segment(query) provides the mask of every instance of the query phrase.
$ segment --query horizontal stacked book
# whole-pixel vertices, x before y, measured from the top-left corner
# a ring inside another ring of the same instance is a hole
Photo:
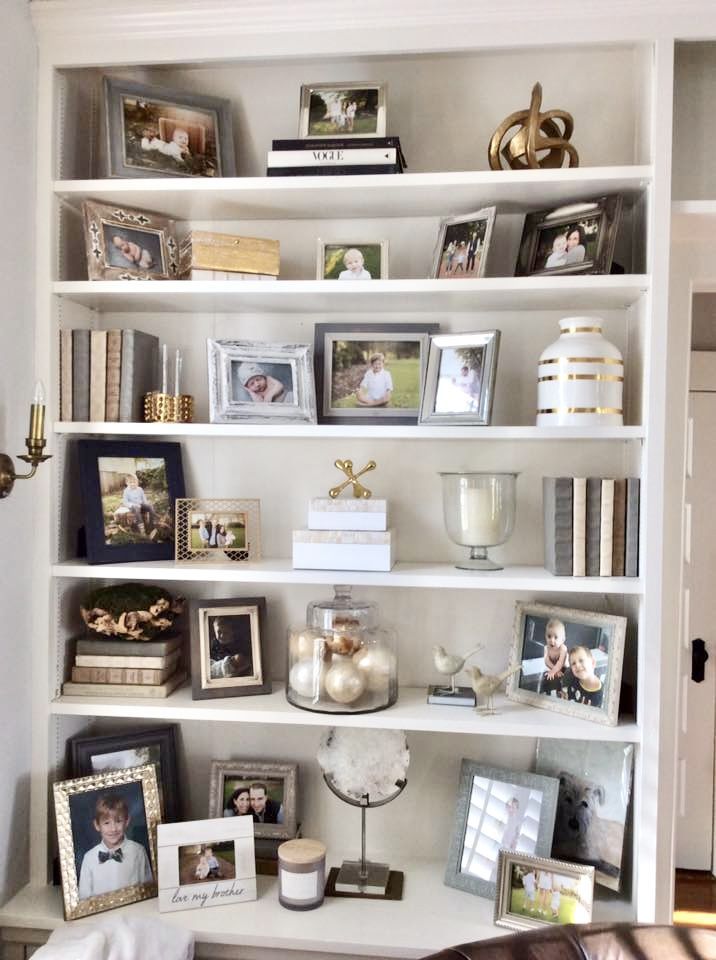
[[[278,240],[240,236],[201,230],[192,230],[182,241],[179,248],[180,268],[180,279],[195,280],[276,280],[280,270],[280,244]]]
[[[347,499],[315,498],[309,502],[308,529],[293,531],[293,568],[300,569],[353,570],[366,571],[389,571],[394,564],[395,532],[387,527],[388,517],[387,501],[383,499]]]
[[[71,696],[126,697],[165,698],[186,679],[187,674],[182,668],[182,637],[177,636],[166,639],[149,641],[116,640],[91,637],[83,637],[76,640],[74,665],[71,672],[71,680],[63,684],[63,694]]]
[[[385,137],[348,138],[273,140],[267,159],[267,176],[336,175],[379,174],[400,174],[407,167],[398,136]]]
[[[639,565],[640,478],[560,477],[543,477],[544,546],[544,566],[555,576],[637,577]]]
[[[60,333],[60,418],[64,421],[139,422],[143,421],[143,396],[157,387],[159,344],[158,337],[132,329],[95,330],[81,329],[62,329]]]

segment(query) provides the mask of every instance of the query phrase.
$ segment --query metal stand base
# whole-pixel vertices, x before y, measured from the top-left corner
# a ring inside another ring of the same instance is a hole
[[[341,893],[349,893],[353,895],[385,896],[387,888],[390,871],[388,864],[365,861],[365,871],[361,871],[361,861],[344,861],[339,871],[335,884],[335,891]]]

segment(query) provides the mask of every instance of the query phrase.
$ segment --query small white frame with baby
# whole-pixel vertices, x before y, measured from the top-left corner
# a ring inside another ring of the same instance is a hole
[[[388,279],[388,241],[325,241],[319,238],[317,242],[317,280],[325,280],[356,281],[382,279]]]
[[[499,855],[497,889],[494,918],[495,925],[516,930],[525,930],[549,926],[590,923],[592,918],[594,887],[594,868],[559,860],[525,855],[501,849]]]
[[[521,663],[521,669],[507,680],[507,695],[509,699],[615,727],[618,722],[620,689],[627,620],[621,616],[534,603],[516,602],[511,662]]]
[[[75,919],[156,896],[157,888],[156,827],[162,817],[154,763],[140,766],[58,782],[53,785],[65,920]]]
[[[236,818],[231,820],[209,819],[172,824],[160,824],[158,830],[159,912],[169,912],[235,904],[257,899],[253,822],[249,819]]]
[[[295,422],[316,423],[316,404],[312,360],[312,348],[305,344],[286,344],[236,340],[207,340],[208,360],[210,423],[227,423],[241,421],[247,423],[288,423]]]
[[[89,280],[174,280],[179,278],[179,263],[174,221],[154,213],[87,200],[83,202],[84,229]]]

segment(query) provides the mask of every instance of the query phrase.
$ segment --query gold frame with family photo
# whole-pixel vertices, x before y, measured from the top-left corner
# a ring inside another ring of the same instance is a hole
[[[161,818],[155,766],[147,765],[93,775],[54,783],[53,788],[65,919],[69,920],[94,914],[157,896],[156,828]],[[113,859],[128,865],[128,869],[152,874],[150,880],[130,883],[101,893],[82,895],[83,882],[93,887],[95,882],[92,869],[94,861],[87,861],[86,881],[82,879],[86,861],[96,848],[98,852],[96,871]],[[118,858],[108,851],[101,858],[99,848],[105,840],[96,819],[100,809],[113,814],[116,823],[118,809],[124,825]],[[139,841],[125,836],[125,831],[137,817],[130,812],[135,808],[141,811],[141,823],[132,827]],[[129,840],[135,853],[124,855],[122,847]],[[102,839],[99,844],[93,833],[99,834]]]
[[[251,561],[260,559],[261,554],[260,533],[260,499],[211,499],[181,498],[176,501],[175,562],[200,562]],[[222,526],[224,542],[218,544],[218,526]],[[206,537],[208,521],[212,525]],[[215,533],[215,543],[211,543],[212,533]]]
[[[249,806],[246,805],[244,794],[250,793],[251,786],[263,786],[265,799],[282,808],[282,823],[273,820],[269,822],[254,821],[254,833],[255,837],[286,839],[295,837],[297,829],[298,764],[289,762],[225,760],[213,760],[211,764],[209,798],[209,816],[216,818],[253,815],[250,806],[253,801],[249,798]],[[279,812],[274,808],[272,814],[278,816]]]
[[[491,419],[500,337],[499,329],[472,333],[437,335],[430,338],[429,356],[419,419],[419,423],[489,425]]]
[[[270,693],[272,688],[266,655],[264,632],[266,602],[264,597],[191,600],[190,608],[192,700],[253,695]]]
[[[475,279],[485,276],[486,265],[496,214],[496,206],[481,209],[472,213],[446,218],[441,221],[435,252],[432,276],[436,279]],[[452,244],[456,244],[454,251],[448,250]],[[461,273],[457,272],[461,266]]]
[[[627,620],[623,616],[572,609],[549,605],[518,601],[516,605],[510,662],[521,664],[521,669],[510,676],[507,682],[507,697],[511,700],[611,726],[617,726]],[[552,668],[547,668],[548,646],[555,651],[550,657]]]
[[[302,84],[300,93],[299,138],[323,140],[334,139],[346,140],[384,137],[386,132],[386,87],[385,83],[365,82],[325,82],[314,84]],[[374,122],[361,123],[360,106],[355,99],[359,94],[368,95],[376,102],[371,107],[371,114],[374,114]],[[351,93],[355,94],[349,107],[352,113],[342,109],[343,103],[347,98],[339,95]],[[334,111],[334,120],[330,116],[332,103],[339,106],[339,111]],[[316,106],[319,112],[325,111],[324,116],[319,118],[316,114]],[[337,94],[328,100],[323,94]],[[322,105],[318,104],[318,99],[322,100]]]
[[[353,280],[353,276],[343,276],[352,272],[347,261],[348,255],[356,251],[362,256],[362,269],[371,275],[367,277],[357,277],[358,280],[388,279],[388,241],[326,241],[320,238],[317,241],[317,280]],[[332,250],[333,251],[330,263],[326,261]]]
[[[82,205],[89,280],[174,280],[179,278],[179,259],[174,220],[151,212],[121,207],[92,200],[85,200]]]
[[[306,344],[289,344],[236,340],[214,340],[209,338],[207,343],[209,387],[210,423],[242,422],[247,423],[316,423],[316,406],[311,347]]]
[[[231,104],[229,100],[195,93],[185,93],[161,87],[104,77],[104,101],[106,125],[107,177],[236,177],[231,119]]]
[[[594,867],[544,857],[528,856],[502,849],[499,854],[497,888],[495,903],[494,921],[496,925],[519,931],[568,924],[589,924],[592,918],[594,886]],[[532,900],[536,905],[541,892],[552,894],[549,907],[545,910],[524,908],[525,900]],[[529,870],[525,877],[533,876],[531,887],[533,895],[530,899],[528,888],[521,883],[519,889],[515,881],[522,870]],[[569,886],[554,890],[554,876],[576,884],[576,897]],[[566,915],[564,898],[569,895],[576,901],[569,916]],[[550,879],[550,887],[540,885],[542,873]]]
[[[575,274],[606,274],[610,272],[623,203],[621,195],[610,195],[557,208],[526,214],[515,273],[519,276]]]

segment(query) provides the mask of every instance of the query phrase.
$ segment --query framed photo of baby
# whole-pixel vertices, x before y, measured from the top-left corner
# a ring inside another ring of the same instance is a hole
[[[177,279],[179,274],[178,253],[174,221],[155,213],[120,207],[87,200],[83,204],[85,242],[88,266],[88,276],[90,280],[124,279],[167,280]]]
[[[508,679],[507,695],[510,699],[613,726],[618,722],[619,698],[627,619],[620,616],[555,607],[547,605],[517,602],[513,633],[512,662],[521,664],[521,669]]]
[[[433,274],[436,279],[472,279],[484,276],[489,246],[496,214],[496,207],[488,207],[470,214],[445,219],[441,223],[436,251]]]
[[[518,930],[565,924],[585,924],[591,922],[594,892],[594,868],[553,859],[521,855],[507,850],[501,850],[499,856],[497,890],[494,919],[496,925]]]
[[[297,784],[298,768],[295,763],[265,761],[224,761],[214,760],[211,765],[209,807],[210,816],[220,818],[247,817],[253,822],[255,837],[291,838],[295,836],[297,828]]]
[[[317,257],[317,279],[348,281],[359,280],[388,279],[388,241],[364,242],[327,242],[319,239]]]
[[[104,77],[104,85],[107,149],[107,177],[231,177],[236,175],[229,100],[183,92]]]
[[[386,129],[386,85],[364,82],[346,83],[321,83],[302,86],[298,137],[327,139],[331,138],[354,139],[369,137],[384,137]]]
[[[191,601],[191,644],[192,700],[271,693],[271,682],[265,655],[263,631],[266,607],[265,599],[260,597],[196,600]]]
[[[157,890],[156,829],[160,819],[160,806],[154,764],[146,765],[59,782],[53,786],[59,847],[65,919],[73,919],[156,896]]]

